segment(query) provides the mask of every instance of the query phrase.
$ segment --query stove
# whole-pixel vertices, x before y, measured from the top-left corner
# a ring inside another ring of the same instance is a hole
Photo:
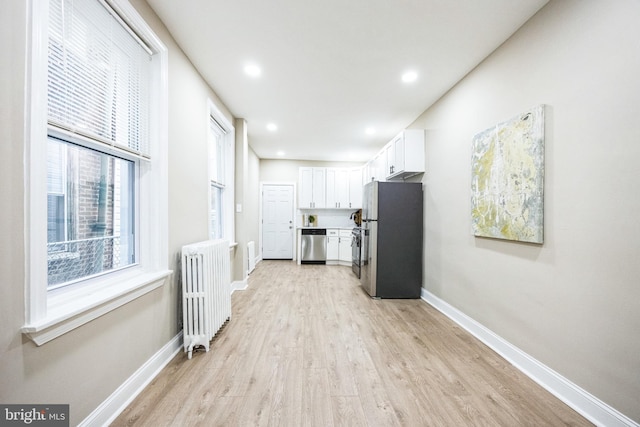
[[[352,270],[359,279],[361,277],[362,249],[362,228],[357,227],[352,229],[352,240],[351,244],[352,248]]]

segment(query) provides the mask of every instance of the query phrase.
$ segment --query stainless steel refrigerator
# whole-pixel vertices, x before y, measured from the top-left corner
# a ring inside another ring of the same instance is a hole
[[[421,183],[389,182],[372,181],[364,186],[362,219],[363,237],[363,249],[361,273],[361,285],[370,296],[380,298],[417,298],[421,297],[423,253],[423,192]]]

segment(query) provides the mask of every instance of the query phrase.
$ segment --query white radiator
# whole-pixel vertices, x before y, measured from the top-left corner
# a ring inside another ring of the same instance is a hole
[[[213,337],[231,316],[230,265],[229,242],[225,240],[213,240],[182,246],[182,284],[183,306],[183,329],[184,351],[189,353],[187,358],[191,359],[194,347],[203,345],[208,352],[210,341]]]
[[[255,242],[250,240],[247,244],[248,256],[248,269],[247,273],[249,274],[255,269],[256,263],[255,258],[256,260],[255,251]]]

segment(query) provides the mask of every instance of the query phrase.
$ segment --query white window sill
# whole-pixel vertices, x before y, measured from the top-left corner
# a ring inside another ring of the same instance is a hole
[[[133,277],[114,283],[78,293],[73,292],[54,297],[49,297],[46,317],[25,325],[21,328],[23,333],[40,346],[119,307],[132,301],[163,285],[172,270],[163,270],[158,272],[137,274]]]

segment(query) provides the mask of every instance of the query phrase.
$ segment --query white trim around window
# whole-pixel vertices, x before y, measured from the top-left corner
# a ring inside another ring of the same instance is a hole
[[[153,51],[152,92],[150,134],[151,147],[150,162],[139,161],[138,198],[138,227],[140,254],[135,266],[92,279],[81,286],[71,286],[47,292],[47,233],[46,218],[47,170],[46,145],[48,129],[47,120],[47,53],[48,1],[28,0],[30,13],[27,64],[28,75],[26,93],[27,114],[25,152],[25,250],[26,254],[25,289],[25,324],[21,330],[39,346],[163,285],[172,272],[168,268],[168,200],[167,196],[168,96],[168,53],[166,48],[127,0],[104,0]]]
[[[223,238],[229,241],[232,246],[235,244],[235,216],[234,212],[235,188],[235,129],[232,124],[212,101],[213,100],[207,99],[207,132],[209,133],[210,121],[212,117],[224,133],[223,137],[224,151],[224,191],[222,191],[222,226]],[[211,185],[209,185],[209,201],[211,201]],[[208,230],[210,236],[212,230]],[[213,167],[209,164],[209,168]]]

